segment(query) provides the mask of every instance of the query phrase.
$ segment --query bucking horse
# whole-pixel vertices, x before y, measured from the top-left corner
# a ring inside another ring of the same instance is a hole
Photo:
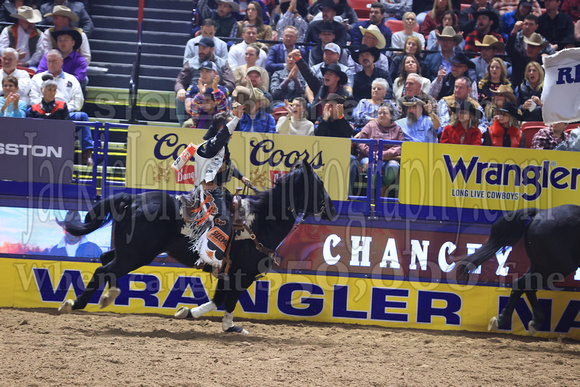
[[[114,248],[102,254],[100,258],[102,265],[96,269],[82,294],[75,300],[65,300],[59,308],[60,313],[64,313],[85,308],[95,291],[108,284],[109,288],[99,300],[100,309],[110,305],[121,292],[116,283],[119,278],[141,267],[150,264],[159,254],[166,253],[187,267],[194,267],[199,258],[198,254],[191,250],[191,240],[181,232],[185,222],[180,213],[181,201],[165,192],[153,191],[136,195],[120,193],[98,202],[87,214],[83,223],[76,221],[65,221],[65,227],[68,232],[77,236],[88,234],[112,221]],[[221,267],[214,296],[211,301],[193,308],[181,307],[176,313],[177,318],[198,317],[223,305],[225,309],[222,325],[224,332],[247,333],[244,329],[233,324],[233,312],[240,296],[258,277],[272,267],[276,249],[290,232],[300,217],[316,215],[328,220],[335,216],[335,209],[322,181],[306,161],[299,161],[290,172],[280,177],[272,189],[258,193],[255,198],[245,199],[248,210],[247,231],[251,238],[232,240],[227,261]]]

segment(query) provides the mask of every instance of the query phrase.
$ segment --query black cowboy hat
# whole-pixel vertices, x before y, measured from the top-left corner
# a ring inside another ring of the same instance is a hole
[[[453,63],[466,65],[467,67],[471,69],[475,69],[475,64],[469,60],[469,58],[465,54],[461,52],[456,52],[453,56],[450,61],[451,65]]]
[[[325,102],[334,101],[338,103],[338,104],[342,104],[345,102],[346,98],[338,94],[334,93],[329,93],[326,98],[322,99],[321,100],[321,101],[327,103]]]
[[[75,210],[69,210],[66,214],[63,220],[59,220],[59,219],[55,217],[55,221],[59,226],[63,227],[65,226],[65,222],[73,222],[78,223],[82,222],[82,219],[79,212]]]
[[[477,19],[479,15],[483,15],[488,16],[493,23],[490,30],[492,31],[496,31],[499,27],[499,15],[495,12],[491,10],[486,9],[475,13],[473,15],[473,19],[477,21]]]
[[[456,109],[456,113],[458,113],[461,111],[467,111],[472,115],[474,115],[477,119],[481,119],[483,116],[483,112],[478,109],[473,103],[468,100],[461,101],[458,105]]]
[[[334,10],[335,10],[336,14],[340,15],[344,13],[344,8],[342,2],[338,3],[340,4],[335,4],[333,0],[319,0],[319,4],[320,9],[326,8],[330,8]]]
[[[61,30],[51,32],[52,36],[55,41],[58,41],[58,37],[62,35],[68,35],[72,37],[75,42],[75,44],[72,50],[76,50],[81,46],[82,42],[82,37],[80,33],[75,29],[66,26],[61,28]]]
[[[353,51],[352,56],[352,58],[357,64],[359,59],[359,55],[364,52],[369,52],[373,55],[374,59],[374,63],[375,62],[380,58],[380,51],[377,47],[372,47],[372,48],[368,46],[363,44]]]
[[[321,67],[321,72],[323,76],[324,76],[327,71],[331,71],[333,72],[340,77],[338,84],[343,85],[347,83],[348,82],[348,78],[346,74],[342,70],[339,65],[335,63],[332,63],[325,66]]]
[[[574,47],[580,47],[580,41],[576,40],[575,36],[573,34],[566,37],[561,41],[558,44],[558,51],[562,50],[562,49],[566,48],[567,45],[571,45]]]
[[[507,113],[515,118],[519,121],[521,121],[523,117],[520,109],[510,101],[506,101],[503,106],[503,107],[497,110]]]

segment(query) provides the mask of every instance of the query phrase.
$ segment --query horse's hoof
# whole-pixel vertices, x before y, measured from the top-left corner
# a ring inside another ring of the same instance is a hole
[[[249,332],[243,328],[239,326],[234,326],[236,325],[232,326],[226,330],[224,331],[227,333],[234,333],[249,334]]]
[[[189,308],[187,307],[182,306],[175,312],[174,317],[178,319],[185,319],[189,317],[193,317]]]
[[[104,294],[101,297],[98,304],[100,309],[102,309],[114,303],[115,299],[120,295],[121,291],[119,288],[113,287],[112,287]]]
[[[538,330],[536,326],[536,325],[533,320],[531,320],[528,325],[528,330],[530,335],[532,335],[532,336],[536,334]]]
[[[495,316],[491,318],[488,324],[487,330],[490,331],[499,329],[498,328],[498,320],[496,316]]]
[[[69,299],[67,299],[59,306],[58,311],[59,313],[64,314],[72,312],[72,309],[74,305],[74,301]]]

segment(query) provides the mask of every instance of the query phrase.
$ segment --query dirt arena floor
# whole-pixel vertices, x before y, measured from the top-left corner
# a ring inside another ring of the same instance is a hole
[[[67,315],[57,315],[54,309],[0,309],[0,386],[47,386],[64,385],[108,386],[115,385],[138,386],[456,386],[500,385],[505,386],[577,386],[580,372],[580,342],[555,339],[550,340],[501,334],[450,332],[341,325],[285,322],[236,321],[249,331],[250,335],[222,334],[220,319],[179,320],[159,315],[136,315],[77,312]]]

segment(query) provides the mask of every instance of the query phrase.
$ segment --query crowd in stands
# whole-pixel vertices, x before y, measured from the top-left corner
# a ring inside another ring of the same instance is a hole
[[[184,67],[176,82],[177,103],[181,104],[179,121],[189,127],[197,127],[186,120],[191,116],[217,114],[218,96],[214,90],[218,87],[225,88],[230,100],[260,94],[260,108],[249,106],[236,130],[287,134],[515,147],[524,147],[527,141],[520,127],[522,121],[542,121],[543,57],[565,48],[580,46],[580,24],[578,20],[578,0],[475,0],[463,9],[458,1],[446,0],[417,1],[397,0],[369,4],[368,19],[361,20],[346,0],[318,0],[313,5],[301,0],[262,1],[200,0],[198,6],[202,5],[199,35],[188,42]],[[391,146],[370,156],[368,146],[357,144],[353,149],[351,175],[367,168],[369,158],[383,158],[383,185],[396,183],[401,147]],[[545,141],[533,141],[533,146],[551,149],[566,140],[567,133],[555,125],[537,133]],[[211,67],[208,61],[218,65],[207,78],[215,81],[212,88],[208,82],[203,94],[198,84],[200,72]],[[209,108],[197,108],[190,100],[205,101]],[[189,56],[195,45],[207,55]],[[398,30],[392,31],[388,25],[398,25]],[[229,51],[225,60],[222,55],[228,46]]]
[[[390,0],[368,4],[368,19],[360,18],[346,0],[318,0],[312,3],[305,0],[194,0],[194,36],[184,48],[183,66],[175,82],[177,118],[181,126],[207,129],[213,116],[227,110],[234,100],[248,104],[236,130],[284,134],[365,138],[513,147],[526,146],[525,136],[520,128],[521,121],[542,121],[543,57],[566,48],[580,46],[579,0],[475,0],[465,8],[456,0]],[[86,84],[86,68],[91,59],[88,39],[93,29],[86,1],[53,1],[7,0],[0,13],[0,21],[13,22],[0,33],[0,44],[4,65],[0,75],[4,96],[0,103],[0,114],[16,116],[28,115],[50,117],[53,111],[66,111],[74,119],[82,119],[83,89]],[[354,170],[363,170],[370,157],[383,156],[387,185],[395,181],[400,148],[392,147],[372,156],[363,145],[352,148]],[[532,141],[535,147],[554,148],[566,139],[567,132],[554,127],[538,133],[545,141]],[[53,25],[43,32],[36,28],[37,23]],[[19,66],[38,73],[31,78]],[[92,149],[87,139],[82,149]]]
[[[25,117],[82,121],[88,121],[88,115],[82,111],[88,81],[87,76],[87,67],[91,59],[91,54],[88,38],[95,28],[88,11],[89,2],[64,0],[44,1],[22,0],[6,0],[0,7],[0,20],[3,24],[0,40],[2,96],[0,100],[0,116],[9,117]],[[81,147],[83,164],[92,165],[93,141],[90,126],[77,126],[77,133]],[[44,25],[44,32],[36,26]]]

